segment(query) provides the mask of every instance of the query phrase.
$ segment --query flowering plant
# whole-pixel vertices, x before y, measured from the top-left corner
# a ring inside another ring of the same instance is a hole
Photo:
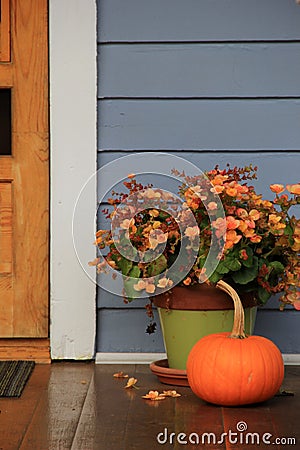
[[[173,174],[180,179],[178,197],[161,189],[154,189],[152,185],[142,186],[133,174],[128,175],[128,180],[123,183],[127,190],[126,194],[113,192],[109,202],[113,209],[102,211],[111,223],[110,229],[100,229],[96,235],[96,243],[102,254],[95,262],[99,272],[112,271],[113,279],[118,272],[124,280],[124,296],[128,300],[138,297],[159,294],[177,284],[190,285],[205,281],[216,283],[222,279],[232,285],[239,292],[255,292],[259,303],[264,304],[273,294],[280,293],[281,309],[286,304],[293,304],[296,309],[300,309],[300,264],[299,260],[300,244],[300,220],[291,214],[292,207],[300,203],[300,183],[287,185],[271,184],[272,199],[263,199],[249,182],[256,178],[257,167],[250,167],[221,169],[217,166],[201,176],[188,176],[173,169]],[[151,301],[147,307],[150,317],[152,313]]]

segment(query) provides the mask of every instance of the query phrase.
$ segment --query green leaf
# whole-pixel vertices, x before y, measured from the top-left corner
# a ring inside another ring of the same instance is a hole
[[[121,271],[124,276],[128,275],[133,265],[132,261],[129,260],[121,256],[119,260],[118,259],[117,264]]]
[[[131,301],[136,298],[139,297],[139,292],[135,290],[133,286],[137,283],[136,277],[137,278],[139,278],[141,272],[139,268],[135,265],[130,271],[128,275],[129,276],[123,277],[124,281],[124,289],[126,296],[129,301]]]
[[[257,277],[258,273],[258,259],[257,257],[253,257],[253,263],[252,267],[242,267],[242,269],[232,274],[232,279],[233,279],[235,283],[244,285],[249,283],[255,279]]]
[[[139,278],[141,273],[141,270],[137,267],[139,266],[133,266],[133,267],[129,273],[129,276],[133,278]]]
[[[147,272],[150,277],[153,276],[155,276],[159,274],[164,271],[167,267],[167,261],[166,257],[162,254],[160,256],[151,263],[149,265],[147,269]]]
[[[217,273],[223,275],[221,274],[225,274],[228,273],[230,269],[229,269],[225,263],[225,261],[220,261],[217,267],[216,266],[216,271]]]
[[[285,268],[283,264],[281,262],[277,261],[272,261],[272,262],[268,264],[269,269],[271,266],[272,270],[272,273],[278,274],[283,272]]]
[[[226,259],[224,262],[227,268],[231,271],[235,271],[239,270],[242,266],[239,260],[237,259]]]
[[[209,278],[210,282],[215,283],[216,283],[221,279],[223,278],[222,275],[221,275],[217,272],[215,271]]]
[[[271,296],[271,294],[266,291],[262,286],[259,286],[257,290],[258,296],[259,301],[263,304],[264,304],[268,301]]]

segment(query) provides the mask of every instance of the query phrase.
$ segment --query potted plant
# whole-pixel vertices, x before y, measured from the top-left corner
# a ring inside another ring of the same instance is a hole
[[[120,193],[113,192],[109,202],[112,208],[103,211],[111,226],[96,233],[96,243],[102,255],[93,262],[100,272],[109,271],[115,279],[120,274],[123,280],[125,301],[148,296],[146,311],[150,319],[147,333],[155,331],[152,306],[154,301],[160,309],[160,317],[165,316],[169,321],[172,316],[169,311],[174,309],[174,298],[184,299],[192,292],[194,308],[189,306],[188,310],[199,309],[200,299],[204,297],[209,303],[204,309],[209,310],[215,298],[219,296],[226,307],[219,317],[212,317],[213,328],[208,328],[204,333],[231,330],[233,319],[231,302],[223,292],[217,295],[214,286],[218,281],[223,280],[233,286],[241,297],[253,303],[244,306],[248,312],[247,333],[251,332],[254,317],[253,302],[258,305],[265,304],[273,294],[280,294],[280,309],[289,304],[300,310],[300,264],[299,260],[300,242],[300,220],[291,213],[292,207],[300,203],[300,184],[283,185],[271,184],[272,198],[267,200],[257,193],[251,183],[256,177],[257,167],[232,168],[228,166],[221,170],[218,166],[202,175],[190,176],[173,169],[173,174],[181,180],[178,187],[178,196],[152,186],[139,183],[134,174],[130,174],[124,184],[128,191]],[[200,329],[200,335],[193,337],[178,368],[184,369],[189,349],[203,334]],[[175,353],[178,353],[178,343],[187,332],[183,331],[177,341]],[[169,339],[165,336],[168,325],[163,325],[164,341]],[[219,329],[226,317],[230,317],[223,328]],[[176,328],[182,329],[182,321]],[[196,327],[200,328],[196,318]]]

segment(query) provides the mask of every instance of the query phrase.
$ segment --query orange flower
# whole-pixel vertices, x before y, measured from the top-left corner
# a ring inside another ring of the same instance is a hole
[[[254,243],[258,243],[261,242],[262,238],[261,236],[255,235],[250,237],[250,241]]]
[[[223,175],[219,174],[215,176],[214,179],[211,180],[211,182],[214,186],[218,185],[222,185],[224,182],[225,181],[228,179],[228,175]]]
[[[233,216],[227,216],[226,219],[227,230],[231,230],[235,229],[239,227],[240,221],[235,219]]]
[[[226,188],[226,194],[232,197],[236,197],[238,192],[236,188],[234,187],[230,187]]]
[[[270,186],[270,190],[275,193],[278,194],[284,191],[285,189],[283,185],[281,184],[271,184]]]
[[[215,185],[214,188],[211,189],[211,192],[218,194],[222,193],[224,191],[225,187],[220,185]]]
[[[190,285],[192,280],[190,279],[192,278],[188,277],[182,282],[187,286]]]
[[[248,213],[245,209],[241,208],[237,208],[236,212],[238,217],[242,218],[243,219],[247,218],[248,217]]]
[[[294,301],[293,305],[296,310],[300,310],[300,300],[295,300],[297,301]]]
[[[268,220],[270,224],[274,225],[278,223],[279,221],[280,223],[281,217],[276,215],[277,214],[271,214],[270,213],[269,218]]]
[[[263,200],[262,202],[261,200],[261,203],[264,208],[268,208],[272,207],[272,202],[271,202],[267,200]]]
[[[154,217],[157,217],[159,215],[159,211],[156,209],[151,209],[153,210],[149,210],[149,214]]]
[[[246,232],[246,231],[248,228],[247,223],[244,221],[240,221],[239,227],[238,228],[242,233]]]
[[[228,230],[226,234],[226,238],[225,249],[229,249],[233,247],[234,245],[235,244],[239,242],[242,237],[242,236],[237,234],[235,230]]]
[[[286,187],[289,192],[296,195],[300,195],[300,183],[297,184],[289,185],[286,186]]]
[[[250,219],[253,219],[251,220],[257,221],[260,217],[260,212],[255,209],[254,209],[250,211],[249,214]]]
[[[255,228],[255,224],[254,220],[250,219],[252,220],[246,220],[245,222],[247,226],[249,229],[253,229]]]

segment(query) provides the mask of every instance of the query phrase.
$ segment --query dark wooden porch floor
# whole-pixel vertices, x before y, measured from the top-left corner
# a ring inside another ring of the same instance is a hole
[[[192,394],[189,388],[174,387],[183,396],[154,402],[144,400],[140,397],[152,389],[161,391],[173,387],[160,384],[146,365],[96,365],[92,362],[61,362],[48,365],[37,365],[20,399],[0,399],[0,450],[57,450],[61,449],[86,450],[149,450],[161,448],[170,449],[190,448],[233,449],[300,448],[300,366],[287,366],[283,389],[295,392],[294,396],[276,397],[264,404],[240,408],[222,408],[206,404]],[[127,380],[113,378],[113,373],[121,370],[138,379],[139,389],[124,389]],[[247,426],[247,431],[231,434],[230,441],[222,442],[222,432],[236,433],[238,422],[245,422],[238,427]],[[247,436],[250,441],[254,438],[254,444],[246,443],[246,433],[255,433]],[[219,443],[213,443],[214,435],[203,435],[203,433],[214,433]],[[281,440],[282,444],[273,444],[276,439]],[[263,437],[272,444],[263,444]],[[190,440],[195,443],[184,444]],[[298,440],[294,444],[290,439]],[[158,435],[161,443],[156,440]]]

